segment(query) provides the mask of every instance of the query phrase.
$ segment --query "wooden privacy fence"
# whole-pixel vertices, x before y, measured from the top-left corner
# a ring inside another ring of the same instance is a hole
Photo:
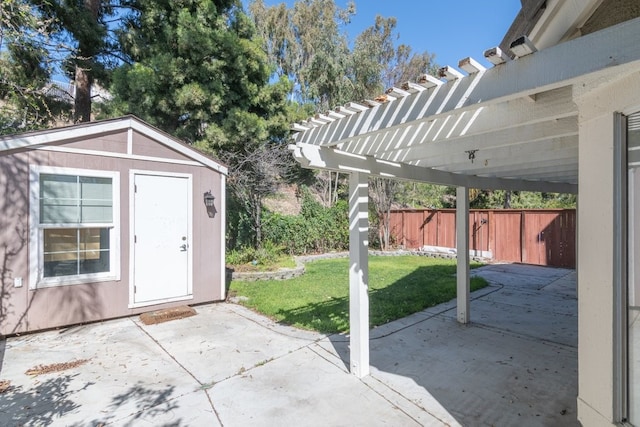
[[[563,267],[575,268],[576,248],[576,209],[554,209],[550,210],[470,210],[470,250],[491,252],[493,260]],[[408,249],[416,249],[425,246],[433,246],[454,248],[456,244],[455,209],[432,210],[393,210],[390,217],[391,241]]]

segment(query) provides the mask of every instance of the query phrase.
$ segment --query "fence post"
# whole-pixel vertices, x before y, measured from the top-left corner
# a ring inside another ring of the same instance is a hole
[[[520,263],[527,263],[528,257],[525,240],[526,236],[525,229],[525,212],[521,210],[520,215]]]

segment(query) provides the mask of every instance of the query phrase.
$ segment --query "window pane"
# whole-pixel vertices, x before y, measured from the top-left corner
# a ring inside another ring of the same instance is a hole
[[[40,177],[40,197],[47,199],[59,199],[59,198],[76,200],[78,197],[77,176],[63,175],[41,174]]]
[[[79,221],[78,204],[79,200],[78,185],[76,176],[40,174],[40,223],[70,223]]]
[[[109,259],[110,252],[109,229],[105,228],[80,229],[80,253],[79,274],[85,274],[103,272],[108,272],[110,268]]]
[[[46,229],[44,232],[44,277],[51,277],[73,275],[77,274],[78,269],[77,265],[78,261],[78,248],[77,235],[78,229]]]
[[[110,253],[110,228],[90,228],[88,229],[43,229],[44,239],[44,277],[71,276],[81,274],[97,273],[110,271],[109,257]]]
[[[108,223],[112,222],[112,212],[113,210],[111,202],[107,202],[92,200],[83,200],[81,208],[81,223]]]
[[[77,201],[57,200],[41,200],[41,208],[40,223],[43,224],[68,223],[77,223],[79,217],[78,212]]]
[[[80,177],[81,209],[81,216],[80,221],[83,223],[99,223],[111,222],[113,217],[112,210],[112,182],[111,178]]]
[[[107,223],[113,221],[112,182],[112,178],[41,174],[40,179],[40,224],[66,223]]]

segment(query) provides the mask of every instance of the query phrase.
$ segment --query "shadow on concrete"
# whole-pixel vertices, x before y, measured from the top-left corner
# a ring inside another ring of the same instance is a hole
[[[175,411],[179,406],[173,395],[175,390],[175,386],[167,386],[161,389],[153,389],[145,387],[142,383],[138,383],[124,392],[113,397],[111,403],[106,409],[110,414],[87,423],[83,422],[75,425],[78,427],[86,425],[99,426],[114,423],[126,427],[139,425],[143,423],[160,427],[179,427],[185,425],[181,419],[173,420],[169,422],[160,424],[153,419]],[[114,414],[121,413],[120,408],[127,406],[131,406],[133,403],[132,415],[125,420],[116,418]]]
[[[93,392],[89,388],[97,383],[87,381],[80,389],[76,386],[79,381],[78,374],[67,374],[44,380],[27,389],[22,386],[10,386],[8,390],[0,395],[0,425],[41,426],[54,424],[87,404],[87,395]],[[170,427],[179,427],[185,424],[179,419],[164,424],[154,423],[153,419],[175,411],[178,407],[177,401],[173,400],[175,387],[170,385],[162,389],[149,389],[138,383],[127,390],[113,397],[111,403],[104,411],[107,415],[91,420],[85,420],[68,425],[79,427],[88,425],[95,426],[100,426],[112,423],[123,426],[134,426],[147,421],[152,425]],[[117,419],[115,414],[123,414],[119,409],[126,406],[132,415],[126,419]]]
[[[0,419],[3,425],[14,425],[37,426],[51,425],[58,419],[79,408],[80,404],[73,400],[73,396],[86,390],[95,383],[87,383],[80,389],[72,389],[71,382],[76,375],[65,375],[54,378],[49,378],[26,390],[21,386],[12,386],[0,397]]]
[[[577,383],[577,350],[574,345],[556,339],[545,317],[553,317],[552,322],[565,322],[558,329],[577,329],[576,313],[568,311],[566,290],[555,285],[541,286],[541,277],[531,274],[529,266],[510,266],[492,273],[512,277],[490,291],[485,290],[471,303],[472,323],[464,326],[456,322],[455,305],[445,305],[443,310],[434,309],[392,323],[371,331],[370,348],[370,363],[373,377],[392,389],[415,394],[404,396],[420,405],[420,396],[430,396],[462,425],[493,425],[578,426],[576,411]],[[349,344],[347,335],[332,335],[329,340],[348,370],[349,364]],[[560,281],[558,272],[548,279],[551,283]],[[534,281],[533,286],[526,286],[527,279]],[[407,378],[415,385],[407,388]],[[519,270],[527,270],[527,274],[518,274]],[[371,305],[376,304],[372,292]]]

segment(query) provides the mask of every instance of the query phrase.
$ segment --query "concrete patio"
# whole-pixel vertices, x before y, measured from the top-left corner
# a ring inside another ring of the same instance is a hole
[[[576,276],[573,270],[517,265],[488,265],[473,272],[490,280],[491,286],[472,294],[471,325],[463,326],[455,321],[455,300],[374,329],[371,334],[371,375],[361,380],[347,373],[348,337],[335,335],[329,337],[280,325],[238,305],[225,303],[196,306],[197,316],[146,326],[135,317],[10,338],[0,342],[0,380],[9,380],[10,388],[0,395],[0,425],[216,426],[275,425],[336,426],[373,425],[576,426],[577,368],[577,323]],[[85,363],[59,372],[32,376],[24,373],[32,367],[87,359]]]

